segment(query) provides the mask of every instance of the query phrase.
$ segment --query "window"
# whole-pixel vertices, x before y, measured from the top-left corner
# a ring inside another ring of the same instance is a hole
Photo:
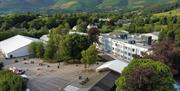
[[[127,49],[127,47],[125,47],[123,48]]]
[[[128,56],[131,56],[131,53],[128,53]]]
[[[135,50],[136,49],[132,49],[133,53]]]
[[[125,54],[127,54],[126,50],[124,53]]]

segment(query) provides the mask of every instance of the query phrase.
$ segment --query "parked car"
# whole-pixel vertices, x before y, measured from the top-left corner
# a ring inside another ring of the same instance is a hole
[[[25,74],[25,71],[17,68],[15,67],[11,67],[8,69],[14,73],[15,73],[19,75]]]
[[[14,72],[19,75],[25,74],[25,71],[24,70],[20,70],[18,69]]]
[[[15,72],[15,70],[18,68],[14,67],[10,67],[9,69],[10,71]]]

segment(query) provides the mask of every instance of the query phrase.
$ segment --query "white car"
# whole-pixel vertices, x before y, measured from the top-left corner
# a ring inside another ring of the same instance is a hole
[[[9,70],[13,72],[14,72],[18,69],[15,67],[10,67]]]
[[[24,74],[26,72],[24,70],[18,69],[15,67],[10,67],[9,70],[12,71],[12,72],[17,74],[20,75]]]
[[[23,74],[24,75],[20,75],[23,79],[28,80],[29,80],[29,77],[27,75]]]

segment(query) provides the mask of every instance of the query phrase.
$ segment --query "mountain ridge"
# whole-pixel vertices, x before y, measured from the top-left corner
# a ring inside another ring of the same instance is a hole
[[[176,2],[180,2],[180,0],[0,0],[0,12],[17,11],[37,10],[41,9],[48,10],[61,10],[78,11],[84,11],[100,9],[113,9],[111,10],[118,9],[128,9],[139,8],[150,7],[154,5],[162,4],[166,4]]]

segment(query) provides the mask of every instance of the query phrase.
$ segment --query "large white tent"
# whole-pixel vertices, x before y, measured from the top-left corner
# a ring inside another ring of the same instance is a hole
[[[30,55],[29,51],[28,50],[29,45],[33,42],[38,41],[39,41],[38,39],[24,36],[20,35],[15,35],[17,36],[12,37],[0,42],[0,50],[4,55],[6,58],[20,57]]]
[[[44,36],[40,37],[40,40],[44,43],[48,42],[49,40],[49,39],[48,35],[42,35]]]
[[[111,70],[120,74],[121,74],[123,70],[128,64],[128,63],[118,60],[112,60],[114,61],[110,61],[105,63],[96,69],[97,72],[105,70]]]
[[[62,90],[64,91],[78,91],[79,89],[80,88],[73,86],[69,85]]]

